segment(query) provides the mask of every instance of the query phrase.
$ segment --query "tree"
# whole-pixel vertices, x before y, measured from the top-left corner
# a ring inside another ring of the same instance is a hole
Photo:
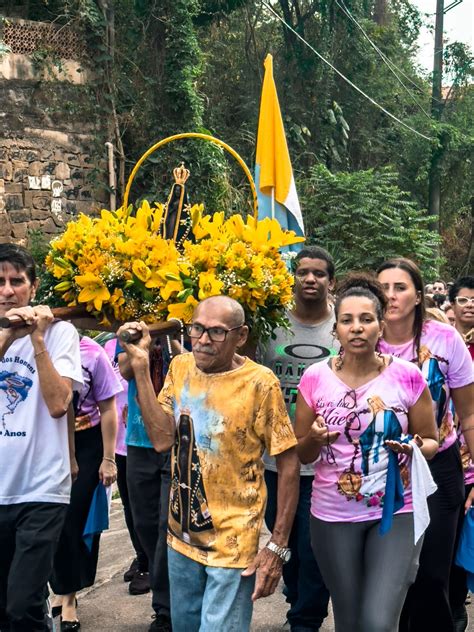
[[[100,112],[115,122],[116,146],[123,142],[126,172],[154,141],[180,131],[209,131],[234,147],[252,167],[264,60],[268,51],[273,54],[275,75],[296,179],[302,191],[312,191],[315,168],[323,165],[337,177],[338,172],[359,174],[362,179],[386,166],[416,210],[426,206],[429,162],[433,146],[442,153],[441,227],[443,238],[441,249],[447,260],[442,272],[450,278],[467,265],[465,252],[470,250],[471,183],[474,179],[474,100],[472,86],[472,52],[457,44],[446,47],[445,68],[454,80],[439,123],[433,123],[430,116],[430,82],[416,67],[416,39],[423,19],[408,0],[267,0],[294,30],[372,98],[413,129],[407,129],[384,114],[333,71],[265,8],[259,0],[29,0],[30,16],[78,24],[88,36],[94,51],[92,62],[98,79],[95,86]],[[144,195],[163,200],[169,188],[171,169],[183,159],[193,172],[188,186],[193,201],[205,201],[209,208],[247,212],[248,189],[241,187],[244,177],[224,157],[219,149],[193,141],[170,146],[152,157],[141,170],[133,188],[132,200]],[[115,48],[110,50],[107,11],[100,11],[98,5],[114,9]],[[111,81],[101,81],[103,66]],[[311,200],[305,195],[304,213]],[[416,135],[414,129],[435,141]]]
[[[306,208],[305,221],[310,243],[316,243],[325,247],[335,256],[339,274],[356,269],[376,269],[383,260],[395,256],[404,256],[414,259],[428,277],[436,274],[438,262],[433,260],[433,248],[439,241],[437,234],[428,230],[429,219],[426,212],[409,199],[409,195],[397,186],[398,174],[390,167],[352,172],[331,173],[326,167],[320,165],[312,168],[302,190]]]

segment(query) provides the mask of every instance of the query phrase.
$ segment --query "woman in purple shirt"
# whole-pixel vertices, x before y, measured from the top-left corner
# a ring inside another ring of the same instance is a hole
[[[80,349],[84,383],[81,391],[74,400],[75,428],[74,438],[75,444],[75,454],[79,469],[78,476],[72,487],[70,504],[56,554],[53,573],[50,583],[55,595],[61,596],[53,610],[56,614],[62,613],[61,631],[76,631],[80,629],[80,623],[77,618],[76,605],[76,592],[94,583],[97,566],[100,534],[94,537],[91,549],[87,547],[83,539],[83,534],[94,492],[100,480],[105,486],[110,486],[116,479],[115,448],[117,428],[117,417],[115,397],[122,389],[108,358],[101,346],[86,336],[80,339]]]

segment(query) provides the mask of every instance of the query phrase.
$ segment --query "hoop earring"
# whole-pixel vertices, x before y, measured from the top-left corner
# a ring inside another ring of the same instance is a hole
[[[336,358],[334,364],[336,371],[340,371],[342,369],[344,360],[344,350],[342,346],[342,344],[340,347]]]

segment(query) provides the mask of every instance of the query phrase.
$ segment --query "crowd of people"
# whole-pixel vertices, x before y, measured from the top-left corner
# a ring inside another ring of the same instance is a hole
[[[149,632],[244,632],[250,629],[254,601],[275,592],[282,576],[291,632],[319,631],[332,601],[336,632],[463,632],[467,626],[468,571],[455,563],[455,553],[474,500],[474,386],[474,276],[464,276],[449,284],[439,280],[426,287],[416,263],[404,258],[387,259],[373,274],[352,273],[336,286],[335,262],[327,251],[316,246],[303,248],[292,261],[295,280],[293,306],[287,313],[289,327],[277,329],[269,342],[252,344],[242,305],[227,296],[213,296],[200,302],[182,340],[153,339],[145,322],[125,323],[116,333],[139,331],[136,342],[108,340],[104,346],[78,333],[72,324],[55,320],[49,307],[32,304],[38,283],[32,256],[21,246],[0,244],[0,315],[18,319],[19,326],[0,329],[0,632],[41,632],[52,629],[53,616],[60,615],[60,630],[75,631],[81,628],[77,591],[94,584],[101,534],[85,536],[90,510],[99,491],[117,482],[136,559],[123,575],[132,595],[150,592],[154,613]],[[259,539],[264,520],[271,536],[259,551]]]

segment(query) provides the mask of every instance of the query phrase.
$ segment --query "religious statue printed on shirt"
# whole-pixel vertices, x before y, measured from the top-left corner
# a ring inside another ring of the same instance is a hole
[[[370,507],[383,504],[388,466],[388,449],[385,445],[386,440],[400,440],[404,431],[396,413],[403,411],[387,407],[379,396],[374,394],[367,398],[368,407],[349,413],[344,430],[345,437],[353,446],[354,452],[350,465],[340,476],[337,482],[338,491],[349,500],[363,501]],[[408,469],[405,462],[407,460],[401,457],[399,465],[403,484],[406,488],[409,482]],[[366,423],[364,417],[370,415],[367,425],[358,437],[353,435],[353,431],[360,430]],[[355,401],[355,391],[346,394],[346,400],[350,394]],[[348,407],[348,400],[343,404]],[[359,462],[360,472],[356,467]]]
[[[211,515],[208,507],[200,460],[197,450],[194,431],[193,421],[188,411],[181,411],[177,427],[175,451],[175,457],[172,471],[170,497],[170,510],[168,528],[172,534],[187,544],[205,550],[210,548],[215,540],[215,531]]]
[[[447,364],[447,360],[439,356],[433,354],[427,346],[422,345],[419,351],[418,362],[424,377],[427,381],[432,399],[435,405],[435,417],[439,433],[440,446],[442,445],[446,437],[450,431],[450,422],[448,413],[447,394],[445,383],[445,376],[439,367],[442,362]]]
[[[381,486],[379,472],[384,471],[383,488],[385,487],[389,448],[384,445],[386,440],[401,440],[402,428],[395,413],[392,409],[388,409],[380,397],[374,395],[367,400],[373,416],[372,420],[366,429],[360,436],[359,440],[361,451],[361,468],[364,476],[360,493],[365,494],[374,494]]]

